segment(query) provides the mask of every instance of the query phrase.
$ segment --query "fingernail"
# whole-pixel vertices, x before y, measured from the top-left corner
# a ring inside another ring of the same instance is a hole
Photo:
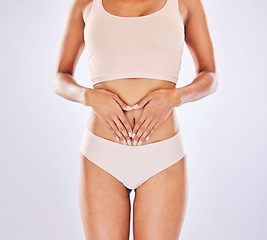
[[[149,136],[148,136],[144,139],[147,140],[149,139]]]
[[[136,147],[136,145],[137,141],[136,139],[133,143]]]
[[[116,135],[116,140],[119,141],[118,135],[117,137]]]
[[[134,138],[136,134],[134,133],[133,132],[132,138]]]
[[[138,104],[136,104],[131,108],[135,108],[138,107]]]
[[[138,143],[139,147],[140,146],[142,142],[141,139]]]
[[[123,140],[123,144],[126,145],[126,142],[124,138]]]
[[[131,132],[128,132],[128,134],[131,138],[132,136]]]
[[[128,106],[125,108],[128,110],[132,110],[132,107]]]
[[[131,145],[131,141],[128,139],[127,141],[128,145]]]

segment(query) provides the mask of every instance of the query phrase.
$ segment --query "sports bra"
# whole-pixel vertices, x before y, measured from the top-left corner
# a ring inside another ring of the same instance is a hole
[[[114,15],[106,11],[101,0],[93,0],[90,13],[85,19],[84,36],[85,47],[88,60],[91,79],[93,85],[97,83],[112,80],[123,78],[149,78],[169,81],[177,83],[179,72],[181,67],[184,42],[184,29],[183,20],[180,14],[178,6],[178,0],[167,0],[164,6],[158,11],[147,15],[136,17],[124,17]]]

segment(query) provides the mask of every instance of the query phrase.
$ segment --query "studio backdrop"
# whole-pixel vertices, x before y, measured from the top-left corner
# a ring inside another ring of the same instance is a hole
[[[52,83],[58,48],[67,14],[71,1],[50,1],[17,0],[0,2],[1,31],[0,44],[1,50],[0,61],[1,71],[0,166],[0,239],[7,240],[21,239],[30,240],[70,240],[85,239],[80,216],[78,200],[78,182],[80,158],[79,150],[83,131],[92,108],[68,101],[56,95],[52,88]],[[267,122],[266,105],[267,101],[266,58],[266,11],[267,5],[266,1],[230,0],[202,0],[213,42],[219,81],[218,89],[215,93],[199,101],[187,103],[175,109],[182,129],[188,157],[189,198],[186,216],[181,234],[181,240],[267,240],[266,224],[267,220],[267,194],[266,190],[267,150]],[[185,44],[182,66],[177,87],[189,84],[195,76],[194,64]],[[91,88],[89,65],[84,51],[78,63],[74,78],[79,84]]]

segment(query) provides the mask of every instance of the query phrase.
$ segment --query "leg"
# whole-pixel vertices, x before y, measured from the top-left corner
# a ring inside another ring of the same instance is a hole
[[[136,189],[136,193],[133,206],[133,232],[135,240],[178,240],[180,235],[186,209],[187,201],[187,184],[186,161],[186,155],[181,160],[164,170],[153,176]]]
[[[111,175],[90,161],[80,153],[81,158],[80,167],[79,190],[79,201],[81,216],[86,237],[87,240],[129,240],[130,216],[131,207],[128,192],[124,185]]]

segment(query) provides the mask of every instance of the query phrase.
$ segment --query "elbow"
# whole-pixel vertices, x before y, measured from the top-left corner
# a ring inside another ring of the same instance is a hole
[[[52,84],[51,85],[52,89],[54,92],[55,93],[58,95],[59,95],[58,80],[58,78],[57,74],[55,74],[52,79]]]
[[[211,86],[211,93],[213,93],[217,91],[218,87],[218,76],[216,72],[213,72],[213,78]]]
[[[211,94],[217,91],[218,87],[218,75],[216,70],[214,69],[216,68],[204,68],[196,72],[199,73],[197,74],[204,73],[204,71],[207,75],[206,76],[208,80],[208,84],[206,85],[207,87],[207,94]]]

